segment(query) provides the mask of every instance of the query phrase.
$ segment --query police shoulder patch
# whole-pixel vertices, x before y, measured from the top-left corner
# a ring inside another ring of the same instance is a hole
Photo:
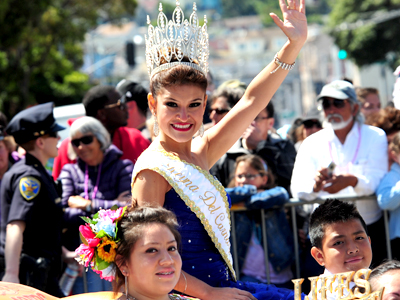
[[[19,184],[19,189],[22,196],[28,201],[32,200],[39,194],[41,186],[41,182],[37,179],[36,178],[31,176],[21,178]]]

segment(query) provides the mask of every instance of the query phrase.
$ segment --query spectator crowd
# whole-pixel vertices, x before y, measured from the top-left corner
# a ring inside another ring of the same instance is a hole
[[[331,234],[326,230],[318,240],[315,223],[320,218],[331,218],[327,223],[334,229],[337,222],[347,222],[362,231],[363,238],[370,239],[371,253],[362,263],[363,268],[379,266],[387,257],[383,210],[388,210],[390,239],[393,258],[400,258],[400,111],[391,105],[382,109],[378,90],[373,88],[355,87],[348,80],[337,80],[324,85],[313,106],[304,116],[295,119],[288,132],[280,136],[275,128],[275,113],[272,101],[260,112],[233,147],[209,170],[222,184],[231,198],[235,219],[236,246],[238,255],[239,277],[245,281],[270,282],[280,287],[293,288],[294,268],[294,248],[300,249],[301,278],[347,271],[325,259],[323,236]],[[75,260],[75,249],[80,245],[79,226],[85,223],[82,218],[90,218],[101,208],[122,207],[130,204],[132,170],[137,159],[153,140],[156,126],[148,110],[147,90],[135,82],[123,80],[116,87],[101,85],[91,88],[82,99],[86,112],[86,117],[69,119],[69,137],[61,142],[57,132],[65,129],[56,122],[53,115],[53,103],[41,104],[19,112],[9,123],[4,115],[0,113],[0,207],[1,219],[0,242],[0,280],[32,285],[55,296],[112,290],[111,284],[101,279],[97,273],[80,268]],[[206,115],[211,122],[203,126],[207,130],[222,120],[241,98],[247,87],[239,81],[231,80],[210,93]],[[330,199],[338,196],[359,197],[354,207],[342,207],[338,204],[329,202],[326,209],[349,216],[344,221],[325,214],[316,204],[296,207],[299,244],[294,245],[290,216],[283,206],[291,197],[310,201],[319,198]],[[265,209],[269,279],[266,275],[260,209]],[[63,273],[75,269],[74,281],[70,288],[60,287],[59,280]],[[51,177],[46,168],[53,157]],[[362,199],[373,194],[377,196],[376,200]],[[363,251],[368,252],[368,245],[363,244]],[[374,286],[378,286],[379,280],[374,278]]]

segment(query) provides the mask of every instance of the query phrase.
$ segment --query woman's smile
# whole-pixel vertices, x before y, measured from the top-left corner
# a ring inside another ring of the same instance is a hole
[[[163,278],[169,279],[174,277],[175,271],[175,270],[171,268],[167,268],[169,269],[166,269],[156,273],[156,274],[160,279]]]
[[[175,130],[182,131],[187,131],[191,129],[193,125],[189,123],[174,123],[176,124],[172,124],[172,126]]]
[[[203,89],[194,85],[184,85],[180,86],[172,86],[164,88],[162,90],[158,95],[153,107],[153,112],[155,112],[161,131],[161,139],[167,137],[180,143],[190,141],[202,124],[206,101],[206,95]]]

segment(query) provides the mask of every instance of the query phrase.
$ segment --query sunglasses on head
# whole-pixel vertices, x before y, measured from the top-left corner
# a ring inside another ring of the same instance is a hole
[[[332,105],[337,108],[343,108],[345,106],[346,100],[334,99],[330,99],[324,98],[322,102],[323,109],[329,109],[331,105]]]
[[[314,127],[314,126],[318,128],[322,128],[322,127],[321,123],[317,120],[307,120],[303,122],[304,127],[306,128],[310,128]]]
[[[230,109],[226,109],[212,108],[209,110],[210,115],[214,110],[216,114],[220,115],[226,113],[230,111]]]
[[[126,105],[125,96],[120,99],[119,99],[117,103],[109,104],[110,105],[105,105],[104,108],[107,109],[117,107],[121,110],[125,110],[126,109]]]
[[[71,144],[75,147],[79,147],[81,143],[85,145],[88,145],[92,143],[93,141],[93,137],[92,135],[88,135],[81,138],[71,140]]]

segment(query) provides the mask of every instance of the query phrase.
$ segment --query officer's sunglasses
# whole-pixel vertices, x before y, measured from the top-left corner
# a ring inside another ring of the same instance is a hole
[[[230,109],[223,109],[215,108],[211,108],[209,111],[210,115],[214,110],[215,113],[219,115],[224,114],[230,111]]]
[[[46,134],[48,135],[48,136],[53,138],[57,138],[58,136],[58,132],[50,132]]]
[[[92,143],[94,138],[92,135],[88,135],[81,138],[71,140],[71,144],[75,147],[79,147],[81,143],[84,145],[88,145]]]
[[[329,109],[331,105],[332,105],[337,108],[343,108],[345,106],[346,100],[334,99],[330,99],[324,98],[322,102],[322,105],[324,110]]]

